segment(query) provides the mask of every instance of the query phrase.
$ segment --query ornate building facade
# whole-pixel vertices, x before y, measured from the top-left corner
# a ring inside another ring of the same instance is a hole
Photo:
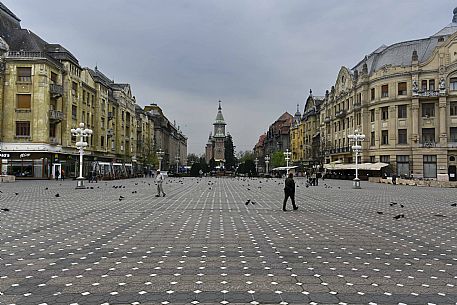
[[[452,22],[437,33],[427,38],[402,42],[387,46],[383,45],[364,58],[351,69],[345,67],[341,68],[335,83],[321,105],[318,130],[320,134],[321,152],[326,163],[339,160],[344,163],[353,163],[353,156],[347,136],[357,130],[366,135],[366,140],[362,143],[361,162],[384,162],[390,164],[392,172],[400,176],[410,176],[442,180],[456,180],[457,136],[457,9],[455,9]]]
[[[69,177],[77,175],[78,152],[76,148],[76,138],[72,136],[70,130],[82,122],[86,127],[93,129],[93,136],[89,138],[84,160],[88,163],[97,162],[106,162],[128,164],[127,168],[142,171],[143,167],[151,165],[150,156],[157,151],[156,136],[166,127],[157,124],[154,116],[138,106],[129,84],[115,83],[98,70],[81,67],[76,57],[61,45],[48,43],[29,30],[22,28],[18,17],[0,2],[0,170],[2,174],[14,175],[19,178],[49,179],[62,169]],[[174,141],[169,141],[167,147],[160,147],[168,153],[173,161],[166,164],[176,164],[175,158],[178,151],[181,155],[181,163],[185,164],[187,138],[175,127],[167,127]],[[84,176],[88,173],[90,165],[84,166]]]
[[[208,143],[207,143],[205,151],[205,158],[208,163],[213,158],[218,166],[222,166],[225,162],[225,147],[226,133],[225,128],[226,124],[222,113],[221,102],[219,101],[218,113],[217,113],[215,121],[213,124],[213,133],[209,135]]]

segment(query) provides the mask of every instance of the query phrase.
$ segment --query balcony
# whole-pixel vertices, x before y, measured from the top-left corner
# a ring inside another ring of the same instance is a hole
[[[361,102],[356,102],[358,103],[354,103],[353,108],[355,111],[360,110],[362,106]]]
[[[142,127],[143,126],[139,125],[137,127],[137,132],[142,132]]]
[[[423,90],[421,91],[416,91],[418,92],[413,91],[412,95],[414,96],[425,97],[439,97],[440,95],[440,91],[438,90]]]
[[[108,128],[106,132],[106,133],[108,137],[112,137],[114,134],[114,132],[112,128]]]
[[[437,143],[433,141],[423,141],[419,143],[419,147],[424,148],[433,148],[437,147]]]
[[[50,137],[49,139],[49,143],[52,145],[56,145],[59,144],[58,139],[55,137]]]
[[[330,123],[331,119],[329,116],[328,116],[324,118],[324,123]]]
[[[114,116],[113,112],[108,112],[108,120],[112,120],[114,117]]]
[[[335,116],[338,118],[342,118],[346,116],[346,110],[339,110],[341,111],[337,112]]]
[[[54,84],[50,84],[50,91],[51,97],[55,99],[55,98],[59,98],[63,96],[63,87],[62,85]]]
[[[50,121],[55,122],[59,122],[63,120],[64,116],[63,112],[55,110],[49,110],[49,113]]]

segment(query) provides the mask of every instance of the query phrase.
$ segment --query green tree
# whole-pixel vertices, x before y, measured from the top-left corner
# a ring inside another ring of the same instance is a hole
[[[209,172],[209,168],[204,157],[201,157],[199,161],[200,167],[200,168],[204,173],[208,173]]]
[[[197,162],[199,162],[199,158],[196,154],[190,153],[189,155],[188,153],[187,160],[188,164],[193,164]]]
[[[209,162],[209,170],[211,171],[215,170],[216,166],[216,163],[214,158],[211,158]]]
[[[199,177],[200,173],[199,173],[201,169],[201,167],[200,163],[194,163],[191,168],[190,173],[191,176],[194,177]]]
[[[246,152],[240,152],[240,157],[239,159],[240,163],[244,163],[245,161],[250,160],[254,161],[255,157],[253,152],[249,151],[244,151]]]
[[[286,166],[286,162],[284,154],[282,151],[277,151],[273,153],[271,157],[271,164],[272,168],[284,166]]]
[[[232,138],[230,134],[228,134],[225,141],[225,156],[224,154],[225,162],[225,168],[228,170],[232,170],[235,168],[236,164],[236,159],[234,153],[234,147]]]

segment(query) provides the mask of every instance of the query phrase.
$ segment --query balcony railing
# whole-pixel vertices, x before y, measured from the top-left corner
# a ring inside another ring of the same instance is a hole
[[[108,137],[110,137],[114,135],[114,132],[112,128],[108,128],[106,133]]]
[[[51,121],[59,121],[63,120],[64,116],[64,113],[60,111],[54,110],[49,110],[49,116]]]
[[[114,116],[113,112],[108,112],[108,120],[110,120],[114,118]]]
[[[62,96],[63,96],[63,87],[62,85],[54,84],[50,84],[50,93],[53,99],[54,98],[58,98]]]
[[[329,116],[328,116],[324,118],[324,123],[330,123],[331,119]]]
[[[9,51],[8,53],[7,51],[6,57],[15,58],[47,58],[46,54],[42,52],[23,51]]]
[[[358,110],[361,109],[362,106],[361,102],[356,102],[358,103],[354,103],[353,108],[354,110]]]
[[[337,112],[335,116],[338,118],[341,118],[346,116],[346,110],[339,110],[341,111]]]
[[[419,146],[423,148],[433,148],[437,146],[437,143],[433,141],[423,141],[419,143]]]
[[[426,97],[436,97],[440,96],[440,91],[438,90],[424,90],[420,91],[416,91],[418,92],[413,91],[413,96]]]

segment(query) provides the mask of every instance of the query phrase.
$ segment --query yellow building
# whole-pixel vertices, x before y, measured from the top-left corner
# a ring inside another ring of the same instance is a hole
[[[108,172],[111,178],[126,177],[143,173],[151,168],[154,154],[157,149],[155,142],[156,133],[155,118],[137,105],[129,84],[118,84],[111,80],[96,68],[92,70],[88,68],[82,68],[74,55],[59,44],[49,44],[32,32],[21,28],[20,20],[2,4],[0,10],[0,101],[0,144],[1,174],[14,175],[19,178],[50,178],[64,172],[66,176],[74,177],[78,175],[79,160],[75,137],[69,131],[82,123],[93,131],[92,137],[88,138],[88,145],[85,152],[84,176],[91,171],[103,174]],[[175,164],[176,154],[180,153],[181,165],[186,161],[187,149],[187,139],[176,126],[166,126],[171,134],[167,149],[173,156],[173,161],[166,165]]]
[[[399,176],[410,176],[442,180],[456,180],[457,130],[457,8],[451,24],[427,38],[402,42],[387,46],[383,45],[364,58],[352,70],[342,66],[336,81],[322,107],[320,114],[320,134],[327,153],[326,162],[339,160],[344,163],[354,162],[347,136],[357,129],[367,136],[362,145],[361,162],[385,162],[391,165],[390,170]]]

